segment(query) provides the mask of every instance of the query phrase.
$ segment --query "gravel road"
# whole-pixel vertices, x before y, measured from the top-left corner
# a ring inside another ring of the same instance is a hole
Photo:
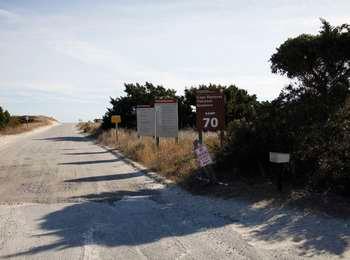
[[[141,170],[136,168],[77,132],[73,124],[61,124],[40,132],[21,138],[0,150],[0,258],[5,259],[185,259],[300,259],[312,257],[318,259],[349,258],[349,221],[317,216],[291,210],[270,208],[263,205],[234,200],[223,200],[190,195],[174,185],[164,185],[156,182]]]

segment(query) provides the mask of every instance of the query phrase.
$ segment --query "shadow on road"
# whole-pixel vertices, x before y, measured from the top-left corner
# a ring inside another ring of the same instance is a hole
[[[27,251],[8,256],[9,257],[31,255],[50,250],[61,250],[74,247],[79,247],[90,244],[95,244],[107,247],[116,247],[124,245],[130,246],[151,243],[166,237],[178,236],[182,236],[229,224],[223,219],[216,220],[212,215],[207,212],[203,212],[197,216],[195,221],[188,221],[188,208],[183,209],[179,208],[177,204],[156,202],[152,197],[157,197],[158,192],[149,190],[133,191],[120,191],[113,193],[92,194],[81,197],[87,200],[85,202],[68,206],[58,211],[49,214],[40,220],[40,228],[47,232],[34,236],[36,237],[51,236],[53,235],[59,238],[57,241],[47,245],[38,246]],[[92,238],[86,240],[87,234],[91,234]],[[115,202],[113,203],[98,203],[96,202]]]
[[[157,199],[157,195],[159,195],[159,191],[155,190],[143,189],[145,190],[131,191],[125,190],[114,192],[104,192],[96,194],[91,194],[79,196],[72,197],[73,200],[80,200],[92,202],[105,202],[109,203],[119,201],[124,198],[130,198],[147,197],[156,201]]]
[[[232,224],[236,227],[251,228],[250,235],[255,238],[273,243],[280,241],[292,240],[297,242],[300,249],[308,256],[317,256],[327,253],[340,256],[348,247],[350,235],[350,228],[342,221],[329,218],[323,218],[300,212],[296,214],[284,208],[272,208],[268,206],[257,207],[245,201],[238,200],[232,201],[211,201],[203,197],[179,194],[174,187],[157,190],[121,191],[92,194],[73,198],[82,200],[83,202],[69,205],[59,210],[48,214],[38,221],[43,233],[33,237],[54,236],[59,240],[50,244],[40,246],[6,257],[32,255],[51,250],[60,250],[93,244],[108,247],[143,245],[158,241],[163,238],[174,237],[179,237],[212,230]],[[85,238],[89,235],[89,239]]]
[[[119,159],[110,159],[106,160],[99,160],[83,161],[79,161],[63,163],[59,163],[58,165],[84,165],[93,164],[108,163],[112,163],[117,162],[122,160]]]
[[[32,140],[46,141],[50,141],[59,142],[63,141],[70,142],[82,142],[91,141],[91,138],[86,137],[82,136],[59,136],[61,137],[57,137],[41,138],[37,138]]]
[[[81,178],[66,180],[63,182],[92,182],[105,181],[109,181],[125,179],[143,176],[144,174],[143,172],[137,171],[139,172],[131,173],[125,173],[121,174],[121,173],[111,175],[97,176]]]

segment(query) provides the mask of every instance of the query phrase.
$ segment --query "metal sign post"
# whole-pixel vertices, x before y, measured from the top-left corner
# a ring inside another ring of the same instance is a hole
[[[117,144],[119,140],[117,139],[119,139],[118,136],[118,123],[116,123],[115,126],[116,140]]]
[[[286,167],[290,160],[290,154],[288,153],[284,153],[270,152],[269,155],[270,162],[278,165],[282,165],[282,170],[280,166],[278,170],[277,183],[277,188],[281,193],[283,184],[282,185],[283,174],[286,169]]]
[[[157,126],[158,114],[159,108],[157,107],[155,108],[154,109],[155,120],[154,123],[154,130],[155,136],[154,134],[156,142],[156,146],[159,147],[160,142],[157,130]]]
[[[198,137],[200,145],[201,144],[203,144],[203,133],[200,129],[198,132]]]

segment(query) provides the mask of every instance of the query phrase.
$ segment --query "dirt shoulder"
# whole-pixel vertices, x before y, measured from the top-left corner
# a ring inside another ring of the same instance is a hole
[[[21,134],[21,133],[33,131],[33,130],[44,126],[48,126],[57,123],[57,122],[58,121],[51,117],[43,116],[29,116],[28,125],[24,116],[14,116],[11,121],[9,126],[6,127],[2,129],[0,129],[0,137],[8,135],[14,135]]]
[[[26,131],[22,132],[18,132],[17,134],[5,134],[7,135],[0,134],[0,150],[4,149],[6,147],[10,144],[24,139],[37,133],[39,133],[47,130],[52,127],[53,127],[60,124],[56,121],[50,121],[50,122],[35,124],[37,125],[33,126]]]
[[[209,185],[193,180],[192,182],[186,183],[184,185],[186,189],[195,195],[203,195],[227,199],[238,199],[246,201],[253,204],[266,203],[274,207],[295,209],[307,213],[315,214],[324,216],[350,220],[350,201],[344,197],[330,193],[319,193],[302,189],[293,189],[286,187],[281,193],[277,190],[276,185],[272,182],[248,183],[242,180],[237,180],[234,182],[227,183],[224,185]]]

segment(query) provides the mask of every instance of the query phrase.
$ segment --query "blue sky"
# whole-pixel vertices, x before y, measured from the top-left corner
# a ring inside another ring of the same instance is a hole
[[[288,79],[271,73],[268,60],[278,46],[289,37],[297,36],[302,33],[316,33],[320,26],[319,18],[322,17],[334,24],[350,23],[350,0],[281,1],[240,1],[192,0],[170,1],[166,0],[92,1],[59,0],[55,1],[13,0],[0,0],[0,104],[14,114],[40,114],[51,115],[62,121],[76,121],[80,118],[85,120],[100,117],[104,114],[110,96],[114,97],[123,95],[123,83],[142,82],[147,81],[177,90],[179,94],[183,93],[184,88],[208,83],[235,84],[251,93],[257,95],[259,100],[270,100],[276,97]]]

